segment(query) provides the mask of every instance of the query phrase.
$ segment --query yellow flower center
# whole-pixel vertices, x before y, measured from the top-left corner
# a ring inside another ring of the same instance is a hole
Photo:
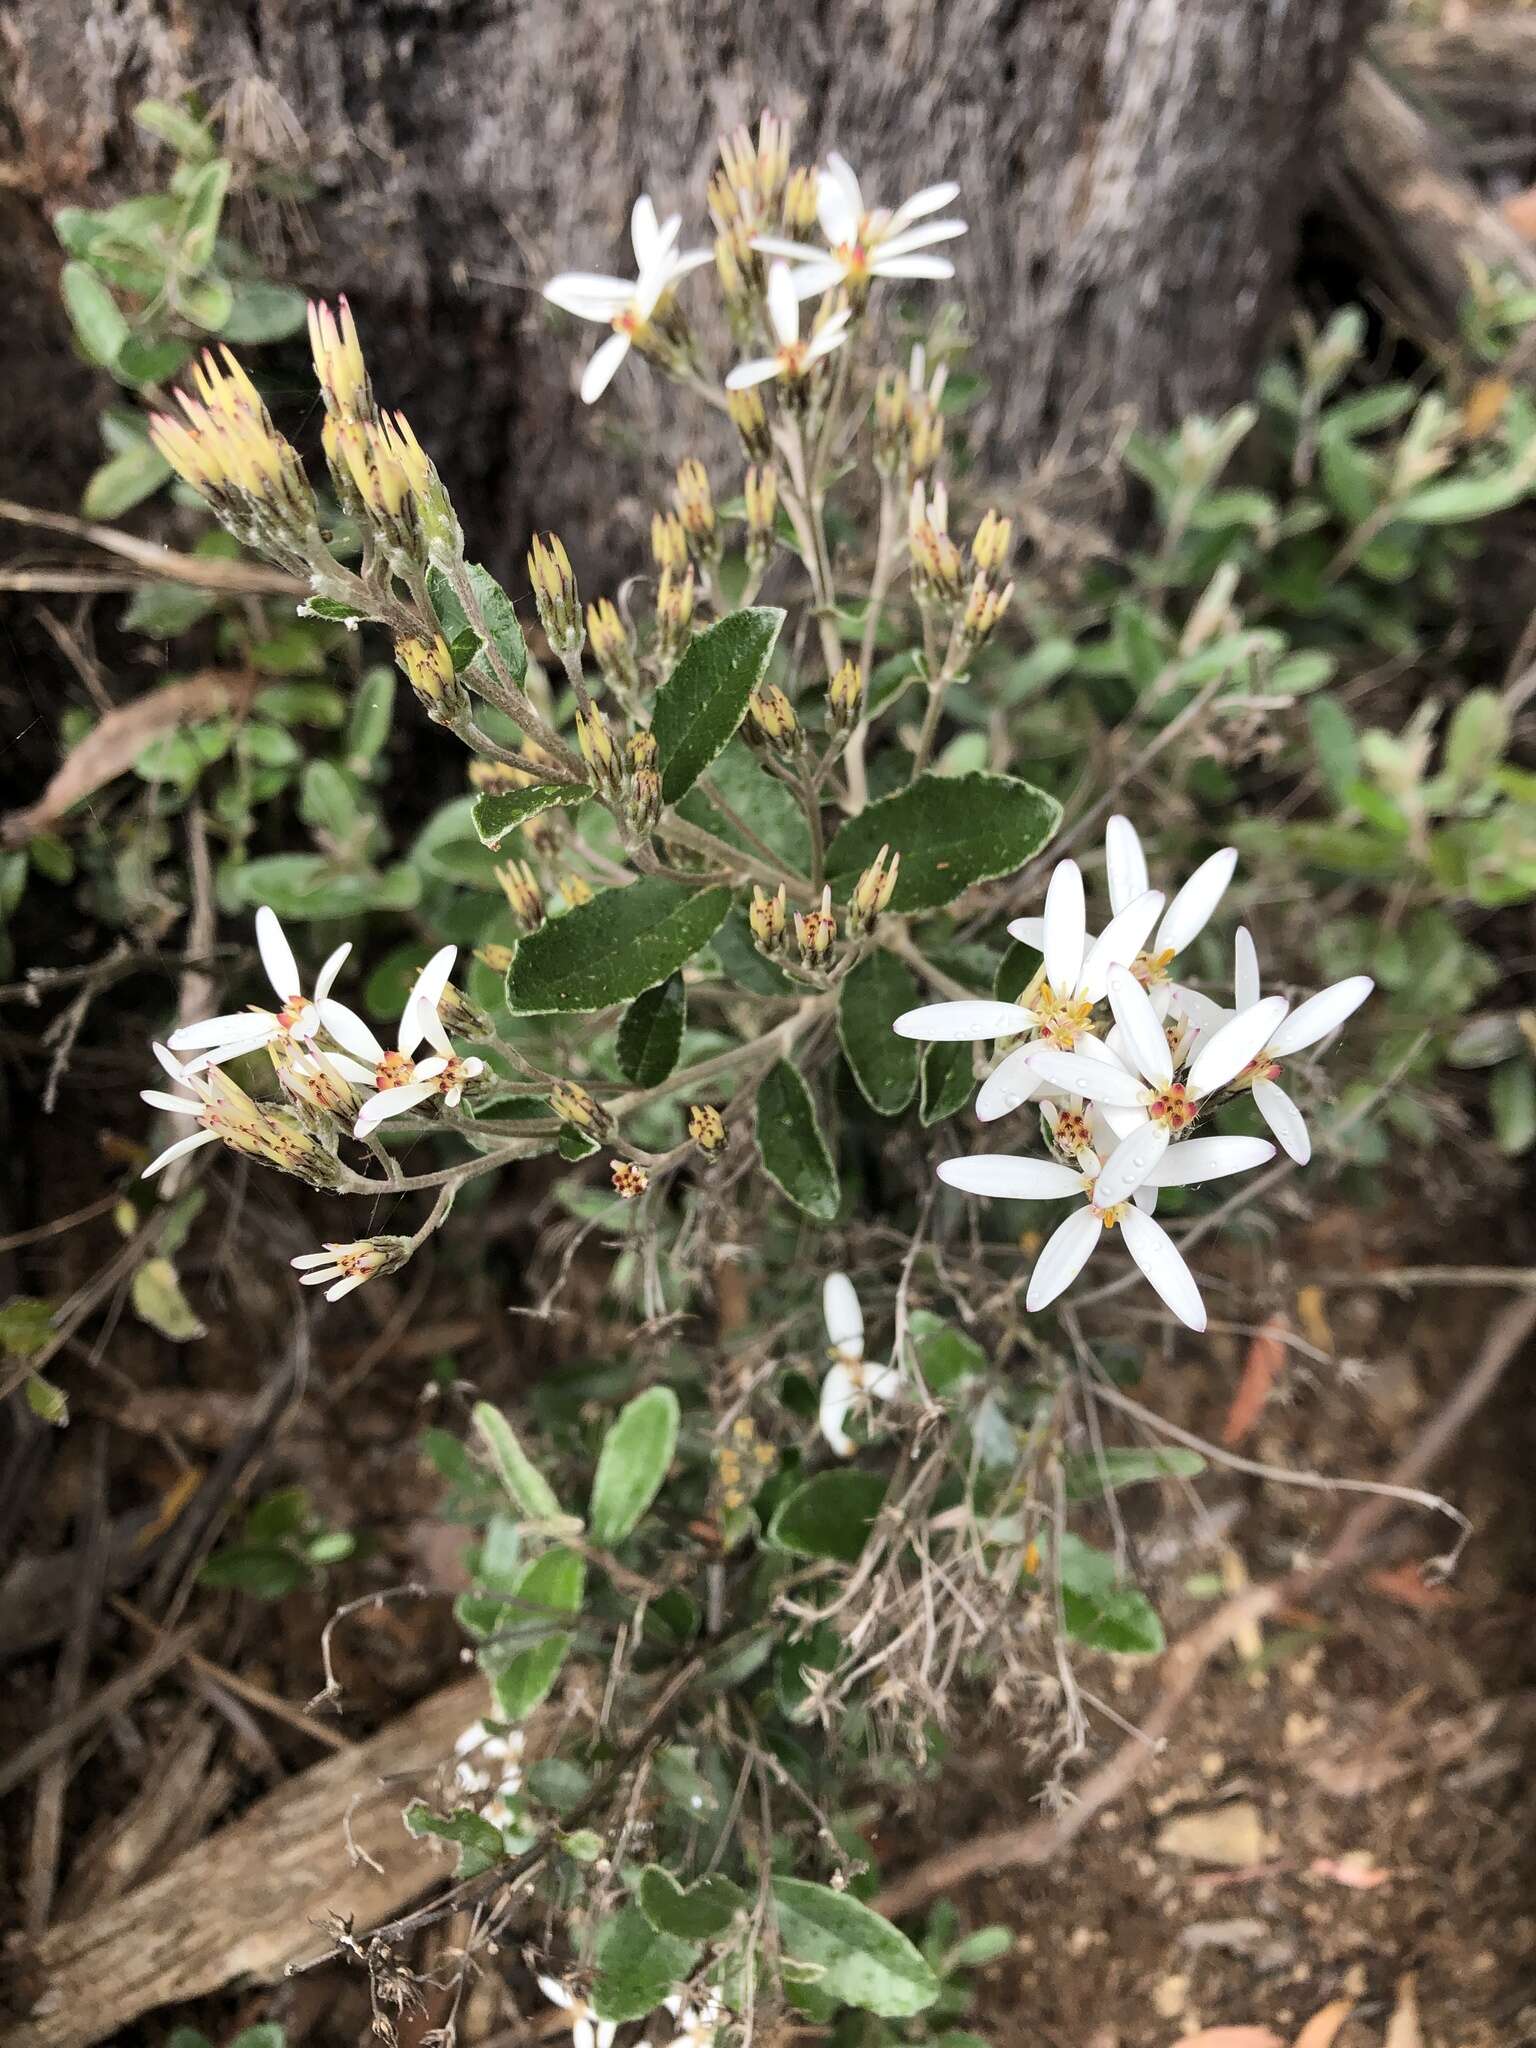
[[[1190,1098],[1184,1085],[1178,1082],[1171,1082],[1148,1100],[1148,1111],[1151,1121],[1163,1124],[1174,1134],[1182,1132],[1194,1121],[1198,1113],[1198,1104]]]
[[[1154,954],[1142,953],[1132,962],[1130,971],[1145,989],[1166,980],[1168,969],[1175,955],[1172,948],[1165,948]]]
[[[407,1084],[414,1078],[415,1066],[413,1059],[398,1050],[392,1050],[386,1054],[375,1070],[375,1083],[378,1090],[382,1091]]]
[[[1056,995],[1048,981],[1042,981],[1033,1007],[1039,1020],[1039,1036],[1047,1043],[1063,1050],[1070,1050],[1090,1024],[1093,1005],[1084,999],[1066,1000]]]

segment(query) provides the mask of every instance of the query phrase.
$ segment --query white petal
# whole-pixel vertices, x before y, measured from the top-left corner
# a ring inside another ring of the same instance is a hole
[[[319,1067],[341,1078],[355,1087],[375,1088],[377,1084],[376,1075],[376,1066],[367,1066],[349,1056],[334,1052],[321,1052],[317,1050],[313,1056]]]
[[[1132,1199],[1136,1207],[1149,1215],[1155,1214],[1158,1197],[1157,1186],[1150,1184],[1144,1184],[1134,1192]]]
[[[609,385],[630,348],[630,337],[623,333],[615,333],[602,343],[585,366],[579,388],[579,394],[582,402],[589,405],[595,403]]]
[[[870,1401],[883,1403],[896,1397],[903,1387],[903,1377],[900,1371],[892,1365],[865,1366],[863,1376],[863,1392]]]
[[[1108,886],[1112,911],[1117,913],[1148,889],[1148,870],[1138,834],[1128,818],[1117,813],[1109,819],[1106,827],[1105,848]]]
[[[1159,1086],[1167,1084],[1173,1078],[1173,1064],[1164,1030],[1145,991],[1126,967],[1117,964],[1108,971],[1108,991],[1111,1008],[1129,1056],[1127,1064],[1133,1065],[1151,1082]]]
[[[424,1014],[437,1009],[456,959],[457,948],[449,944],[435,952],[420,972],[408,996],[402,1015],[398,1046],[401,1053],[412,1054],[425,1032]]]
[[[1023,944],[1043,953],[1044,945],[1044,919],[1040,917],[1030,917],[1012,920],[1007,927],[1009,935]]]
[[[1069,1214],[1047,1241],[1038,1257],[1031,1276],[1026,1297],[1026,1310],[1036,1311],[1047,1306],[1067,1288],[1082,1270],[1102,1234],[1102,1225],[1090,1207],[1086,1206]]]
[[[349,940],[336,948],[323,964],[315,983],[314,998],[317,1004],[328,996],[341,967],[351,952],[353,946]]]
[[[290,1265],[297,1269],[306,1270],[323,1266],[339,1270],[333,1248],[329,1248],[296,1256],[290,1260]]]
[[[325,1270],[308,1271],[301,1274],[299,1284],[306,1286],[325,1286],[331,1283],[340,1271],[334,1260],[328,1260]]]
[[[857,1398],[857,1390],[847,1366],[834,1364],[824,1378],[820,1393],[818,1419],[822,1436],[839,1457],[852,1456],[855,1447],[842,1427]]]
[[[147,1089],[140,1091],[140,1099],[150,1106],[168,1113],[182,1115],[200,1115],[203,1105],[197,1098],[176,1097],[163,1090]]]
[[[178,1083],[185,1081],[187,1070],[180,1061],[176,1059],[167,1046],[158,1042],[152,1042],[152,1052],[157,1062],[165,1073]]]
[[[896,225],[898,217],[893,217],[892,230],[882,237],[877,248],[877,266],[894,257],[903,257],[962,236],[967,232],[966,224],[958,219],[928,222],[918,228],[907,228]]]
[[[1054,1086],[1082,1096],[1088,1100],[1128,1109],[1144,1109],[1145,1084],[1113,1059],[1099,1059],[1043,1046],[1034,1052],[1032,1062],[1035,1070]]]
[[[936,1042],[971,1042],[1018,1035],[1029,1026],[1030,1016],[1017,1005],[991,1000],[976,999],[936,1003],[904,1013],[894,1021],[894,1032],[903,1037]]]
[[[981,1122],[991,1122],[1037,1099],[1050,1085],[1030,1064],[1034,1046],[1024,1045],[1010,1052],[984,1082],[975,1100],[975,1113]]]
[[[661,231],[654,205],[648,194],[641,194],[634,202],[631,215],[631,241],[638,269],[644,269],[656,254],[661,243]]]
[[[1170,1147],[1147,1178],[1154,1185],[1164,1187],[1192,1185],[1250,1170],[1267,1163],[1274,1155],[1274,1147],[1264,1140],[1237,1136],[1216,1136],[1182,1140]]]
[[[1278,1056],[1289,1055],[1309,1047],[1342,1025],[1364,1002],[1374,989],[1374,982],[1369,976],[1357,975],[1331,985],[1305,1001],[1285,1019],[1270,1041],[1270,1049]]]
[[[800,243],[789,239],[767,235],[759,235],[752,238],[750,246],[757,252],[782,258],[795,264],[825,264],[828,260],[826,252],[813,245]],[[835,266],[840,277],[842,266]]]
[[[363,1138],[384,1121],[406,1113],[437,1092],[431,1082],[411,1082],[381,1091],[365,1103],[354,1125],[354,1135]]]
[[[846,321],[831,321],[817,331],[808,344],[804,360],[807,366],[821,359],[847,340]]]
[[[178,1140],[159,1154],[143,1171],[141,1178],[147,1179],[153,1176],[175,1160],[203,1146],[217,1141],[215,1132],[200,1130]]]
[[[667,269],[668,288],[684,277],[714,261],[713,249],[702,248],[676,254],[668,258]]]
[[[856,175],[847,161],[835,152],[829,155],[827,168],[819,176],[817,190],[817,212],[819,224],[829,243],[836,246],[852,242],[857,236],[864,209],[862,195]]]
[[[262,1011],[246,1011],[205,1019],[179,1028],[171,1034],[168,1043],[173,1050],[201,1049],[233,1042],[263,1044],[280,1029],[275,1015]]]
[[[543,288],[543,297],[577,317],[606,323],[626,308],[634,295],[634,282],[605,275],[586,273],[567,273],[550,280]]]
[[[612,2048],[618,2031],[619,2023],[605,2021],[596,2024],[593,2048]]]
[[[366,1022],[347,1006],[332,998],[328,998],[320,1006],[323,1025],[337,1043],[355,1058],[367,1064],[372,1070],[386,1058],[385,1049]]]
[[[1311,1140],[1304,1119],[1289,1095],[1278,1084],[1261,1078],[1253,1083],[1252,1092],[1255,1107],[1288,1156],[1299,1165],[1307,1164],[1311,1156]]]
[[[337,1301],[364,1284],[371,1275],[366,1272],[359,1272],[344,1277],[328,1289],[325,1296],[327,1302]]]
[[[1195,1331],[1204,1331],[1207,1314],[1197,1286],[1184,1259],[1160,1224],[1133,1205],[1125,1210],[1119,1222],[1128,1250],[1147,1280],[1174,1315]]]
[[[943,181],[922,189],[900,205],[892,216],[892,228],[904,228],[907,223],[938,211],[959,196],[960,186],[953,181]]]
[[[770,266],[766,290],[766,308],[771,328],[781,346],[790,346],[798,340],[800,331],[799,308],[790,266],[782,261],[774,261]]]
[[[1021,1156],[981,1154],[944,1161],[938,1166],[938,1177],[948,1185],[973,1195],[1006,1199],[1049,1200],[1080,1196],[1083,1192],[1083,1177],[1079,1172],[1058,1162]]]
[[[424,1082],[439,1077],[448,1065],[448,1058],[435,1055],[427,1059],[419,1060],[414,1063],[414,1073],[416,1080]]]
[[[453,1047],[435,1006],[418,1001],[416,1008],[416,1016],[423,1035],[434,1051],[445,1058],[453,1058]]]
[[[823,1309],[827,1337],[832,1348],[846,1353],[856,1359],[863,1358],[864,1328],[861,1306],[852,1282],[845,1273],[836,1272],[827,1276],[823,1289]]]
[[[1098,1208],[1105,1209],[1125,1201],[1146,1181],[1169,1148],[1170,1136],[1166,1125],[1149,1122],[1126,1136],[1109,1156],[1095,1182],[1093,1200]]]
[[[1080,977],[1080,992],[1086,1000],[1097,1002],[1106,994],[1110,966],[1115,965],[1126,967],[1141,952],[1165,902],[1163,892],[1147,890],[1114,915],[1101,934],[1089,946]]]
[[[727,390],[743,390],[770,380],[778,375],[779,365],[775,357],[768,357],[749,360],[734,367],[728,374],[725,380]]]
[[[1173,899],[1158,931],[1156,945],[1159,950],[1169,950],[1176,954],[1188,946],[1203,929],[1215,911],[1231,880],[1237,860],[1236,848],[1226,848],[1213,855],[1199,867]]]
[[[282,1003],[287,1003],[302,990],[302,982],[295,956],[278,919],[270,907],[263,905],[256,911],[255,926],[258,950],[270,982]]]
[[[1250,1007],[1261,999],[1262,991],[1260,972],[1256,948],[1248,929],[1240,926],[1236,931],[1234,943],[1234,1008],[1239,1011]]]
[[[542,1974],[537,1977],[539,1987],[547,1999],[553,2004],[562,2009],[570,2009],[573,2003],[572,1995],[560,1981]]]
[[[1085,947],[1086,923],[1082,874],[1076,862],[1067,858],[1057,864],[1050,877],[1044,907],[1044,965],[1047,979],[1058,998],[1069,999],[1077,987]]]
[[[907,255],[877,255],[869,265],[872,276],[902,280],[945,280],[955,277],[954,265],[945,258],[920,254]]]
[[[1231,1081],[1269,1044],[1287,1009],[1287,999],[1278,996],[1267,998],[1234,1016],[1201,1044],[1187,1075],[1187,1089],[1196,1099],[1208,1096]]]

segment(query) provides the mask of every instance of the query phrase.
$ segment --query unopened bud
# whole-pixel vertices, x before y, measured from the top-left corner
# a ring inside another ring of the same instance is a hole
[[[1012,534],[1012,521],[989,508],[982,518],[973,540],[971,552],[974,568],[994,578],[1004,566],[1008,556]]]
[[[648,835],[658,822],[663,806],[663,793],[660,775],[654,768],[646,767],[632,772],[625,804],[625,816],[632,830],[641,835]]]
[[[321,1251],[299,1255],[289,1261],[300,1273],[300,1285],[326,1287],[326,1300],[337,1301],[374,1277],[400,1269],[410,1258],[413,1248],[411,1240],[402,1236],[380,1235],[362,1240],[326,1243]]]
[[[850,935],[866,936],[874,927],[879,915],[889,907],[898,878],[900,855],[891,855],[888,845],[882,845],[875,859],[860,875],[849,903],[848,924]]]
[[[910,505],[908,534],[914,586],[919,600],[956,601],[962,593],[964,577],[962,558],[947,530],[947,493],[941,484],[926,499],[921,481],[915,484]]]
[[[691,458],[680,463],[676,475],[676,508],[689,542],[698,558],[705,562],[719,559],[720,545],[717,520],[709,478],[701,462]]]
[[[845,661],[828,682],[828,700],[831,722],[837,731],[850,732],[858,723],[861,715],[864,691],[862,672],[856,662],[850,658]]]
[[[690,635],[695,595],[693,570],[691,563],[679,578],[671,569],[664,570],[659,582],[656,604],[657,650],[666,664],[674,662],[685,646]]]
[[[485,942],[476,949],[474,956],[487,970],[496,975],[506,975],[515,956],[515,948],[495,942]]]
[[[418,699],[433,721],[450,724],[468,710],[467,694],[455,673],[449,645],[440,633],[429,638],[408,635],[395,642],[395,657]]]
[[[562,900],[568,909],[576,909],[591,903],[594,899],[594,893],[589,883],[581,876],[573,872],[566,872],[557,877],[557,887]]]
[[[652,516],[651,529],[652,552],[657,568],[664,573],[680,573],[687,567],[689,560],[688,537],[682,521],[675,512],[663,513],[657,512]]]
[[[821,965],[830,951],[837,934],[836,918],[831,906],[831,888],[829,884],[824,888],[820,906],[806,912],[796,912],[794,918],[795,935],[802,965],[813,968]]]
[[[771,955],[783,949],[787,920],[786,891],[782,883],[772,897],[755,884],[748,916],[750,928],[756,945],[761,952]]]
[[[545,915],[543,897],[535,872],[528,863],[513,860],[494,870],[496,878],[518,923],[525,932],[532,932],[543,923]]]
[[[748,701],[750,724],[748,737],[760,737],[767,744],[784,752],[797,752],[804,741],[794,707],[783,690],[776,684],[769,682],[759,685],[751,694]]]
[[[605,597],[589,605],[587,613],[587,632],[589,645],[603,675],[610,684],[621,691],[633,688],[638,679],[633,637],[613,602]]]
[[[778,498],[777,473],[771,465],[759,466],[755,464],[748,468],[744,485],[744,497],[747,527],[746,554],[749,569],[760,575],[767,563],[774,545]]]
[[[445,1030],[452,1036],[484,1041],[495,1036],[495,1026],[486,1012],[468,996],[466,992],[450,982],[444,986],[438,1005],[439,1018]]]
[[[728,1131],[720,1112],[713,1105],[694,1105],[690,1107],[688,1129],[691,1140],[707,1158],[717,1157],[724,1149],[728,1140]]]
[[[744,390],[727,392],[727,413],[739,436],[748,461],[761,465],[770,464],[773,454],[773,444],[766,411],[761,394],[756,388],[750,387]]]
[[[818,175],[813,167],[797,166],[789,173],[785,186],[783,204],[783,223],[787,231],[799,235],[813,230],[817,224],[817,199]]]
[[[607,1113],[588,1091],[575,1082],[559,1082],[550,1092],[548,1100],[552,1112],[563,1122],[590,1136],[600,1138],[612,1130],[612,1122]]]
[[[576,582],[568,555],[559,537],[551,533],[534,535],[527,563],[540,620],[552,648],[562,655],[579,651],[583,641],[582,617]]]
[[[977,575],[968,597],[962,623],[962,633],[968,651],[978,649],[991,635],[1011,604],[1015,586],[1010,582],[1000,590],[992,587],[985,576]]]
[[[908,390],[905,376],[900,370],[887,366],[878,373],[874,397],[874,461],[877,472],[883,476],[899,475],[906,457],[908,406]]]
[[[612,1184],[616,1194],[623,1200],[632,1201],[644,1195],[650,1184],[650,1176],[645,1168],[631,1161],[616,1158],[611,1161]]]
[[[328,413],[343,420],[368,420],[374,417],[372,390],[348,301],[340,295],[335,314],[324,301],[310,301],[308,307],[308,325],[314,369]]]
[[[622,768],[606,718],[599,706],[593,705],[584,712],[579,707],[574,715],[579,749],[599,785],[611,793],[617,794],[623,782]]]

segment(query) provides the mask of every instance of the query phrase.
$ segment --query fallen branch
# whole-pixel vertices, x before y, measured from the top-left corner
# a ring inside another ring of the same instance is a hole
[[[69,535],[129,561],[155,578],[184,583],[227,595],[286,595],[304,598],[312,594],[306,581],[282,570],[259,563],[182,553],[114,528],[0,498],[0,519],[30,528]]]
[[[1377,1494],[1354,1509],[1320,1558],[1277,1581],[1243,1590],[1171,1648],[1161,1663],[1158,1697],[1133,1733],[1078,1788],[1072,1805],[1062,1813],[984,1835],[932,1857],[888,1886],[873,1902],[876,1911],[898,1920],[969,1880],[1005,1869],[1045,1863],[1073,1842],[1101,1813],[1142,1778],[1162,1751],[1210,1662],[1238,1633],[1308,1595],[1358,1560],[1370,1538],[1399,1502]],[[1490,1395],[1506,1369],[1536,1328],[1536,1300],[1524,1299],[1509,1305],[1492,1323],[1476,1363],[1393,1471],[1389,1484],[1398,1488],[1414,1487]]]
[[[158,1876],[114,1903],[51,1929],[34,1951],[40,1992],[26,2020],[6,2034],[7,2048],[88,2048],[156,2007],[202,1997],[239,1978],[273,1979],[316,1947],[316,1927],[346,1922],[363,1931],[390,1918],[442,1876],[441,1856],[408,1842],[399,1817],[410,1796],[405,1780],[426,1778],[451,1752],[454,1740],[485,1706],[484,1680],[477,1677],[436,1693],[365,1742],[335,1754],[268,1794],[234,1823],[180,1855]]]

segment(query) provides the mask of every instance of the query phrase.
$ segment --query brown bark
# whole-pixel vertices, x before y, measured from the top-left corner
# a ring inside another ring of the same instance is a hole
[[[288,216],[270,215],[289,275],[354,297],[383,394],[405,407],[454,480],[484,552],[505,561],[536,515],[591,546],[636,524],[636,491],[658,491],[658,473],[633,459],[637,436],[656,428],[674,458],[699,431],[648,374],[627,368],[612,399],[588,415],[572,397],[575,367],[597,335],[551,319],[534,289],[555,267],[620,267],[628,204],[642,184],[697,223],[716,133],[770,104],[794,116],[798,153],[842,147],[876,194],[893,199],[943,174],[958,178],[972,231],[955,253],[988,389],[976,424],[982,462],[1005,475],[1036,459],[1087,418],[1129,406],[1153,426],[1231,403],[1245,388],[1288,274],[1322,120],[1376,0],[859,0],[739,7],[734,0],[438,0],[383,6],[376,0],[205,0],[10,0],[10,123],[33,212],[136,188],[147,168],[124,114],[141,92],[226,94],[237,145],[252,155],[302,156],[316,195]],[[926,285],[907,295],[914,311],[938,303]]]

